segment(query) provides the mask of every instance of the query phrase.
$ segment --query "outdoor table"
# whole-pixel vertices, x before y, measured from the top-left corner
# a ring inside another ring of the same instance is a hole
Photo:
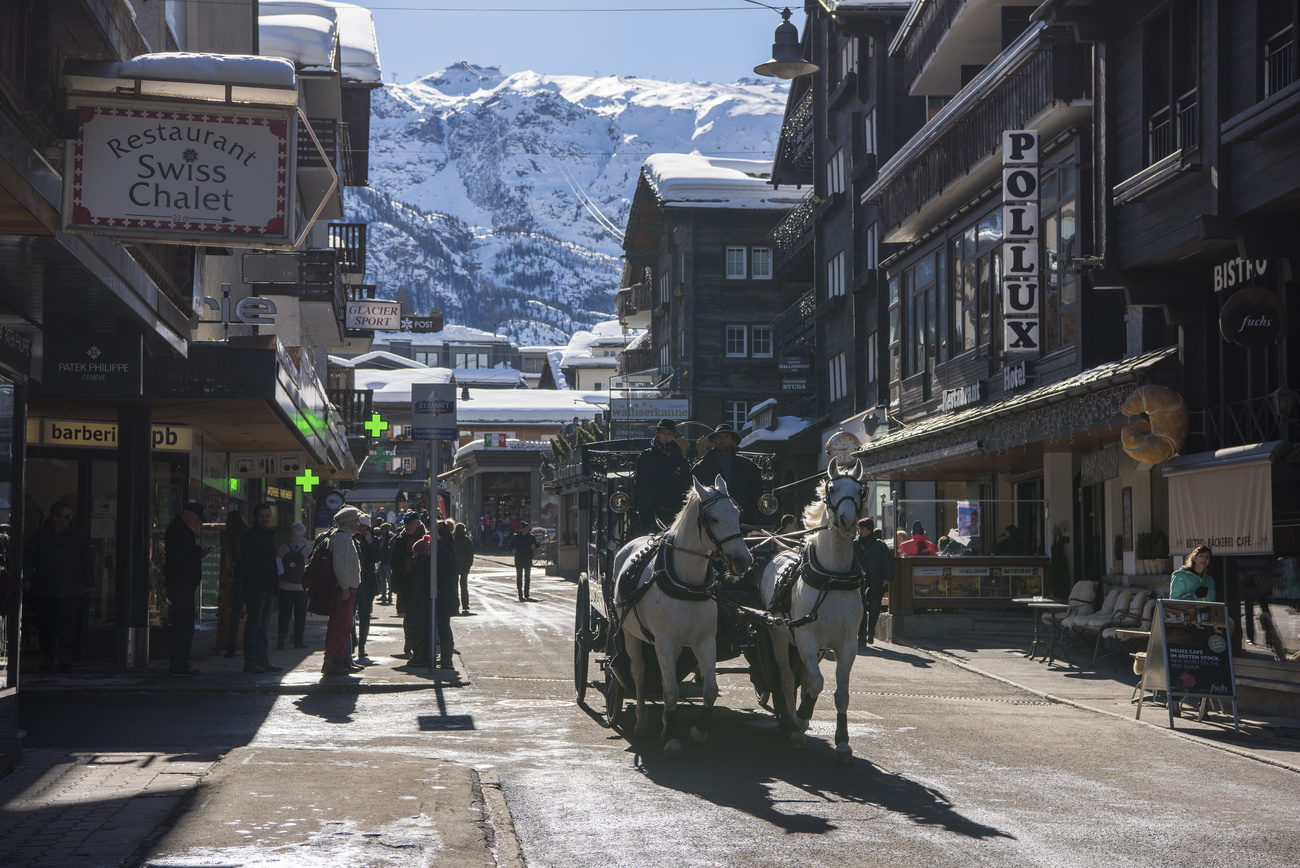
[[[1032,608],[1047,609],[1057,606],[1068,609],[1068,604],[1043,597],[1020,597],[1013,598],[1012,602],[1028,605]],[[1025,656],[1031,659],[1035,656],[1036,648],[1042,644],[1049,652],[1054,641],[1045,642],[1040,639],[1040,628],[1041,620],[1035,612],[1033,639]],[[1055,633],[1055,615],[1054,613],[1052,624]]]
[[[1046,662],[1051,666],[1054,662],[1055,649],[1059,648],[1064,652],[1064,647],[1059,643],[1060,631],[1057,621],[1058,617],[1070,608],[1070,603],[1043,599],[1027,602],[1029,608],[1043,611],[1051,616],[1051,633],[1048,639],[1042,643],[1046,646]],[[1035,643],[1039,642],[1037,636],[1038,632],[1039,618],[1035,614]]]

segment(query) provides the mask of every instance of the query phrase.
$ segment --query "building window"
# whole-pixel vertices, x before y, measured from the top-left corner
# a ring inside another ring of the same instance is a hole
[[[827,263],[827,298],[833,298],[845,295],[845,253],[841,251]]]
[[[1297,38],[1297,19],[1300,15],[1297,10],[1297,0],[1261,0],[1258,7],[1259,23],[1259,35],[1262,66],[1260,80],[1262,91],[1259,96],[1265,98],[1287,87],[1298,79]]]
[[[427,352],[425,351],[414,352],[414,360],[422,364],[433,367],[437,367],[441,364],[440,359],[440,353],[436,351]]]
[[[746,268],[746,247],[726,247],[726,279],[743,279],[747,277]]]
[[[761,247],[752,248],[751,255],[751,275],[752,279],[771,279],[772,275],[771,264],[771,248]]]
[[[1043,291],[1043,342],[1045,351],[1050,352],[1073,344],[1076,339],[1078,314],[1079,276],[1066,268],[1070,260],[1079,256],[1076,215],[1077,169],[1064,166],[1042,172],[1040,201],[1041,241],[1044,256]]]
[[[828,370],[828,392],[830,401],[834,402],[847,397],[847,357],[844,351],[831,358]]]
[[[875,109],[873,108],[866,112],[863,121],[864,128],[863,130],[864,134],[863,138],[864,150],[866,154],[873,155],[877,153],[877,135],[876,128]]]
[[[670,365],[670,346],[666,343],[660,347],[659,354],[659,365],[661,369],[667,369]]]
[[[747,327],[743,325],[727,325],[725,339],[725,356],[730,357],[747,357]]]
[[[752,355],[756,358],[769,358],[773,357],[772,342],[772,331],[770,326],[757,326],[752,326]]]
[[[868,384],[875,383],[878,379],[878,349],[877,332],[873,332],[867,336],[864,363],[865,378]]]
[[[851,73],[855,73],[857,70],[858,42],[856,37],[849,37],[840,48],[840,64],[841,78],[847,77]]]
[[[458,352],[454,354],[455,364],[455,368],[460,369],[476,369],[489,367],[488,360],[488,354],[484,353],[466,353]]]
[[[898,406],[900,398],[900,383],[902,375],[901,360],[902,356],[901,287],[901,279],[896,276],[888,279],[888,314],[889,332],[888,357],[890,388],[890,401],[892,406]]]
[[[866,37],[865,56],[871,58],[875,56],[875,41],[873,36]]]
[[[843,150],[837,151],[826,164],[826,187],[828,196],[841,193],[845,190],[844,173],[844,163]]]
[[[1196,3],[1171,3],[1143,26],[1143,97],[1146,126],[1147,166],[1177,151],[1195,146],[1199,142],[1198,81],[1198,15]]]
[[[1002,238],[1001,212],[999,209],[954,238],[951,249],[950,293],[946,294],[946,313],[948,340],[947,358],[951,358],[980,346],[987,346],[994,339],[999,317],[1001,260],[1000,245]]]
[[[671,290],[670,287],[670,277],[666,270],[658,276],[658,300],[660,304],[665,304],[669,303]]]
[[[724,401],[724,421],[730,423],[737,432],[742,431],[747,421],[748,409],[748,403],[743,401]]]
[[[937,353],[937,317],[936,296],[937,274],[942,273],[942,266],[935,263],[942,263],[942,255],[930,254],[903,273],[904,315],[906,321],[903,336],[903,376],[921,373],[927,369],[927,360],[935,357]]]

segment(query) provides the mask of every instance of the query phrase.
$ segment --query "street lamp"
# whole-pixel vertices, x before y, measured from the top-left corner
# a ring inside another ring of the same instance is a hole
[[[791,12],[788,7],[779,11],[784,21],[776,28],[771,59],[755,67],[754,71],[758,74],[787,80],[819,71],[820,66],[804,60],[797,27],[790,22]],[[754,0],[747,0],[776,11],[775,7],[767,6]]]

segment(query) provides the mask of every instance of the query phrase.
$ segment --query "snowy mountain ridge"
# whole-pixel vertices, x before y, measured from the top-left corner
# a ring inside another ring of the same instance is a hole
[[[498,69],[462,62],[406,84],[389,84],[372,95],[369,188],[348,188],[345,220],[369,223],[367,278],[388,299],[403,285],[420,313],[438,307],[449,321],[508,335],[519,344],[563,344],[572,332],[612,317],[612,299],[622,276],[622,235],[642,162],[653,153],[700,153],[712,156],[770,160],[776,149],[786,97],[786,84],[748,79],[731,84],[675,83],[621,76],[587,77],[522,72],[504,76]]]

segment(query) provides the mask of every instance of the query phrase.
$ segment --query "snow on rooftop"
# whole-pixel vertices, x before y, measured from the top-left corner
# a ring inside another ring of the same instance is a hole
[[[428,369],[428,366],[409,358],[384,351],[372,351],[347,360],[341,360],[341,365],[357,368],[371,368],[376,367],[376,363],[384,363],[406,369]]]
[[[786,441],[810,427],[812,423],[802,418],[793,416],[780,416],[774,429],[763,428],[751,431],[742,438],[738,447],[742,449],[752,444],[762,441]]]
[[[467,326],[447,323],[440,332],[396,331],[377,333],[372,342],[372,346],[390,345],[396,341],[409,342],[414,347],[440,346],[451,343],[468,343],[477,344],[490,343],[509,344],[509,337]]]
[[[119,77],[194,82],[217,82],[233,85],[296,89],[297,81],[293,64],[281,57],[183,52],[164,52],[140,55],[117,65]]]
[[[261,0],[259,7],[259,33],[264,53],[287,57],[305,69],[333,69],[336,45],[338,53],[338,67],[343,77],[355,81],[377,84],[382,82],[376,33],[371,11],[363,7],[334,0]]]
[[[608,405],[608,393],[576,390],[471,389],[470,400],[457,400],[457,424],[463,428],[486,425],[563,425],[576,416],[585,421],[602,413]]]
[[[798,204],[807,193],[796,189],[776,190],[768,182],[772,165],[765,161],[716,158],[695,154],[655,154],[647,158],[641,172],[662,204],[701,207],[756,209],[787,209]]]
[[[514,368],[469,368],[467,369],[455,369],[453,373],[455,382],[460,385],[489,385],[495,388],[521,388],[526,386],[522,373]]]
[[[409,406],[411,399],[411,385],[416,384],[440,384],[451,383],[452,371],[446,368],[422,367],[418,369],[387,370],[381,369],[356,369],[353,387],[359,390],[373,389],[372,401],[376,403],[395,404],[405,403]]]

